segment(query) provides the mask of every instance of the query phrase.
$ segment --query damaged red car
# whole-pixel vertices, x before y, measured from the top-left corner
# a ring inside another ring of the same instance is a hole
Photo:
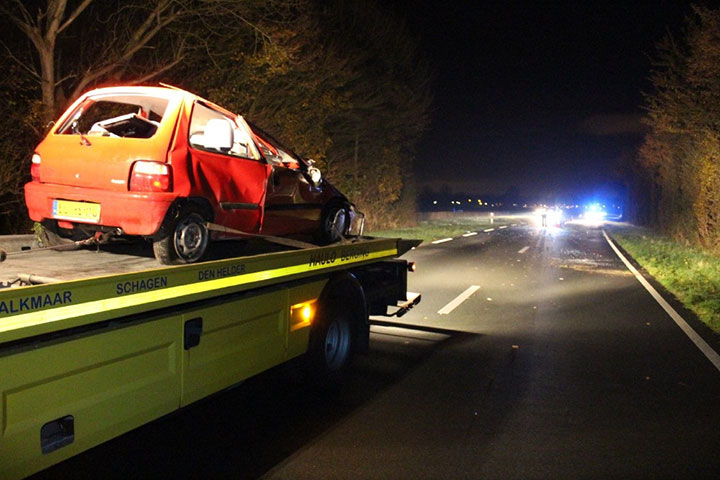
[[[86,93],[71,106],[37,147],[32,159],[31,180],[25,187],[25,196],[30,218],[44,225],[48,244],[55,245],[91,237],[139,236],[152,241],[154,254],[159,262],[166,264],[195,262],[203,257],[212,238],[228,235],[208,227],[215,225],[246,233],[273,236],[312,235],[318,242],[327,243],[362,233],[363,217],[343,194],[327,181],[313,165],[240,116],[186,91],[170,87],[147,87],[130,86],[98,89]]]

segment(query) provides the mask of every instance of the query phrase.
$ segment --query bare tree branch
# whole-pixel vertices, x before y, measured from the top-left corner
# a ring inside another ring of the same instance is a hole
[[[60,34],[62,32],[77,19],[80,14],[94,1],[92,0],[84,0],[68,17],[64,23],[57,29],[57,34]]]
[[[14,24],[32,44],[38,59],[34,68],[18,62],[19,56],[10,56],[41,85],[45,123],[55,116],[59,98],[74,98],[91,86],[113,78],[123,78],[136,73],[131,82],[148,79],[167,72],[178,65],[192,49],[205,49],[210,59],[216,63],[214,56],[227,54],[216,50],[211,40],[251,34],[255,36],[255,53],[274,42],[267,25],[277,26],[288,20],[287,14],[300,0],[271,0],[255,3],[236,0],[126,0],[115,8],[93,0],[43,0],[36,12],[31,12],[25,0],[11,0],[0,3],[0,12]],[[94,36],[91,42],[80,37],[72,56],[62,54],[69,51],[67,42],[60,42],[64,38],[80,35],[86,32]],[[252,12],[256,13],[259,19],[253,19]],[[268,13],[274,20],[266,20]],[[156,55],[150,48],[158,48]],[[168,49],[167,44],[176,44]]]
[[[22,23],[26,25],[33,25],[33,20],[31,16],[25,7],[21,0],[13,0],[13,3],[16,4],[23,18],[22,22],[18,17],[17,17],[12,14],[12,11],[6,8],[2,9],[8,12],[8,16],[16,23]]]
[[[59,25],[64,15],[67,4],[67,0],[54,0],[49,3],[46,13],[47,18],[44,37],[45,37],[46,42],[54,44],[57,37]],[[40,25],[40,21],[38,21],[38,26]]]
[[[181,62],[185,57],[181,56],[169,63],[164,65],[156,70],[151,72],[144,76],[131,81],[127,83],[131,85],[136,85],[144,83],[151,79],[151,78],[156,77],[165,72],[171,69]]]
[[[60,85],[67,80],[68,80],[77,76],[76,74],[68,74],[55,82],[55,85],[56,87]]]
[[[181,17],[183,11],[174,11],[165,16],[163,14],[172,4],[171,0],[161,0],[154,9],[150,11],[143,22],[133,33],[130,40],[122,51],[114,55],[110,52],[106,53],[109,58],[101,67],[87,70],[73,90],[71,97],[77,97],[89,85],[98,79],[109,74],[125,65],[136,53],[148,45],[153,38],[166,27]],[[172,67],[161,67],[160,70],[165,71]],[[177,64],[179,60],[170,62],[173,66]]]
[[[19,66],[27,72],[34,78],[38,80],[42,77],[40,75],[36,69],[28,65],[28,63],[17,58],[12,51],[6,44],[6,43],[0,40],[0,44],[5,48],[7,56],[12,60]]]
[[[14,23],[33,43],[38,48],[42,43],[42,37],[35,25],[34,21],[25,7],[23,3],[19,0],[14,0],[13,3],[17,5],[21,16],[16,15],[15,12],[4,5],[0,5],[0,11]]]

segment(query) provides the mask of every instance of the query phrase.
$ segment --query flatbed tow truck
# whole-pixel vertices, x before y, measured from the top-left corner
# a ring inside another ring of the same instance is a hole
[[[354,353],[368,351],[370,315],[402,315],[421,300],[418,294],[409,299],[406,292],[407,274],[413,264],[397,258],[421,242],[408,240],[360,238],[323,247],[292,249],[280,247],[254,249],[252,241],[238,252],[238,242],[219,242],[212,260],[180,266],[159,266],[149,252],[130,251],[121,245],[67,252],[40,249],[0,236],[0,256],[8,255],[0,266],[0,479],[9,480],[23,478],[273,367],[292,360],[302,362],[312,376],[324,381],[337,381]]]

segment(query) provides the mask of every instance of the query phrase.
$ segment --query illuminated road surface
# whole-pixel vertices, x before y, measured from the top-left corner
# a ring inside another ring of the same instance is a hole
[[[544,229],[520,226],[460,237],[413,251],[408,257],[418,262],[418,272],[410,276],[410,290],[423,293],[422,304],[398,321],[413,328],[386,325],[373,326],[371,353],[357,359],[346,385],[338,392],[319,392],[287,380],[285,371],[271,371],[227,392],[122,437],[38,475],[43,478],[273,478],[285,479],[368,478],[408,479],[429,478],[717,478],[720,467],[720,374],[619,261],[598,229],[581,226]]]

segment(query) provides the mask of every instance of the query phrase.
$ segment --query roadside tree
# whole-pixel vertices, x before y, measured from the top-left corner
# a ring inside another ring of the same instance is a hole
[[[693,15],[688,19],[687,34],[681,39],[666,38],[658,47],[658,54],[651,77],[653,91],[646,95],[647,122],[651,129],[639,151],[639,160],[648,181],[652,184],[654,220],[661,229],[678,239],[700,244],[720,253],[720,137],[720,30],[720,11],[694,6]]]

